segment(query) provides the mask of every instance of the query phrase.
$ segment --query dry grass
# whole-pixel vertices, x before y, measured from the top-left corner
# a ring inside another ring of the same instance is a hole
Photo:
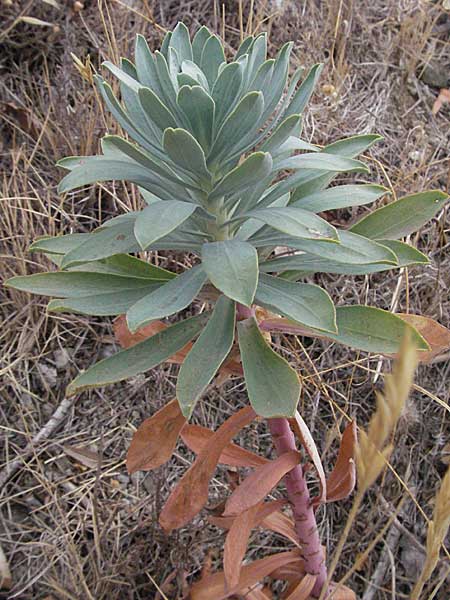
[[[450,19],[439,3],[416,1],[358,3],[353,0],[244,1],[241,21],[237,2],[224,2],[225,28],[221,8],[210,0],[192,0],[187,3],[140,0],[85,0],[81,11],[75,2],[59,0],[59,11],[46,2],[0,2],[0,122],[2,278],[48,267],[43,256],[27,254],[28,243],[38,235],[86,231],[115,212],[132,209],[138,200],[131,187],[118,184],[98,187],[62,198],[55,193],[60,174],[53,164],[63,155],[97,153],[100,138],[111,124],[88,80],[77,72],[70,53],[98,70],[102,59],[131,54],[135,32],[144,33],[155,48],[161,39],[161,29],[172,27],[181,16],[194,30],[201,22],[224,34],[230,48],[236,48],[243,30],[270,31],[272,53],[286,40],[295,39],[295,61],[308,66],[317,61],[327,61],[321,86],[304,121],[306,137],[322,144],[355,133],[378,132],[386,139],[371,151],[372,179],[393,187],[398,194],[436,187],[449,188],[449,108],[432,117],[431,108],[441,82],[429,75],[430,67],[448,77]],[[1,302],[1,426],[3,434],[3,465],[17,458],[24,463],[0,492],[0,543],[12,569],[13,587],[4,597],[112,600],[157,598],[157,584],[171,600],[182,596],[191,578],[197,576],[207,551],[215,564],[223,538],[200,518],[189,528],[166,538],[155,519],[173,482],[183,473],[191,455],[181,446],[168,467],[151,474],[128,477],[122,462],[134,428],[173,395],[176,367],[167,366],[125,384],[79,396],[59,430],[34,446],[30,456],[22,452],[31,438],[44,427],[64,398],[64,388],[77,371],[114,350],[109,320],[67,316],[46,316],[44,299],[8,290]],[[448,388],[450,366],[447,358],[419,368],[416,390],[399,420],[389,469],[366,496],[342,555],[335,577],[341,578],[365,550],[371,550],[352,575],[349,583],[360,595],[368,586],[385,551],[382,542],[374,543],[388,520],[400,533],[373,598],[408,598],[423,562],[435,494],[449,461]],[[328,462],[335,457],[338,425],[350,415],[367,424],[373,409],[373,388],[379,360],[341,347],[290,338],[279,342],[305,378],[301,410]],[[341,303],[367,302],[384,308],[423,313],[449,326],[449,286],[448,221],[443,213],[411,240],[432,258],[428,268],[364,277],[317,276],[317,280]],[[224,389],[212,389],[196,418],[215,427],[245,399],[241,382],[232,382]],[[328,555],[333,555],[351,504],[338,503],[320,511],[319,520]],[[420,597],[450,598],[447,560],[441,559]],[[281,538],[262,533],[254,537],[248,554],[251,559],[286,545]],[[264,425],[250,429],[244,440],[249,449],[270,452]],[[215,500],[225,493],[226,471],[220,470],[210,489]],[[68,456],[64,446],[89,446],[92,459]],[[24,14],[51,23],[47,27],[19,21]],[[336,215],[341,224],[357,217],[354,209]],[[180,257],[165,254],[160,260],[172,268]]]

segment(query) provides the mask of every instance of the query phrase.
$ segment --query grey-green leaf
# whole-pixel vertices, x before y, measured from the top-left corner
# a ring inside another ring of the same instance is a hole
[[[272,166],[272,159],[269,153],[259,152],[255,152],[247,157],[243,162],[229,172],[218,184],[213,190],[209,197],[213,199],[243,191],[248,188],[256,185],[259,181],[270,173]]]
[[[170,39],[169,46],[175,49],[181,63],[184,60],[192,60],[193,57],[192,48],[189,35],[189,31],[184,23],[179,22],[173,31]]]
[[[80,264],[70,267],[70,271],[79,271],[95,273],[102,273],[137,278],[150,279],[163,282],[175,278],[176,274],[156,266],[148,262],[126,254],[117,254],[108,258]]]
[[[329,295],[320,286],[304,283],[296,283],[260,273],[258,285],[255,297],[256,302],[265,308],[307,326],[327,332],[337,332],[335,310],[334,305]]]
[[[408,235],[419,229],[442,209],[449,198],[448,194],[438,190],[434,190],[406,196],[372,212],[350,228],[352,232],[374,239],[389,239],[394,240]]]
[[[210,181],[210,174],[207,168],[203,149],[193,136],[186,130],[178,128],[176,129],[169,128],[165,130],[163,137],[163,144],[164,148],[174,163],[194,175],[202,181]]]
[[[294,206],[317,213],[328,210],[332,210],[368,204],[373,202],[390,191],[382,186],[369,184],[361,184],[357,185],[345,185],[335,186],[325,190],[320,191],[303,197],[290,205]]]
[[[428,344],[416,330],[399,317],[392,313],[378,308],[362,305],[336,307],[338,334],[327,334],[331,339],[354,348],[370,352],[385,353],[394,353],[398,351],[402,340],[407,330],[411,332],[413,341],[419,349],[425,350],[429,349]]]
[[[127,320],[129,328],[133,332],[151,321],[165,317],[180,311],[187,307],[196,297],[204,284],[206,280],[206,275],[200,265],[187,270],[145,297],[132,306],[127,313]]]
[[[331,244],[327,241],[319,240],[311,240],[288,237],[278,239],[269,237],[263,238],[255,237],[250,240],[257,246],[272,245],[286,245],[316,256],[338,262],[350,264],[361,265],[373,263],[382,263],[392,265],[398,265],[395,254],[390,249],[385,246],[363,237],[344,230],[338,230],[340,240],[339,244]],[[278,268],[266,268],[266,271],[279,270]],[[269,263],[264,263],[261,268],[267,267]],[[272,262],[279,261],[284,259],[276,259]]]
[[[175,324],[128,349],[122,351],[97,363],[86,371],[81,373],[67,388],[67,395],[71,396],[86,389],[103,386],[123,380],[148,371],[167,359],[180,350],[200,332],[208,317],[207,312]]]
[[[273,207],[257,209],[248,212],[245,216],[257,219],[263,222],[267,225],[290,236],[308,239],[324,239],[338,241],[339,237],[335,228],[322,218],[308,211],[295,207]]]
[[[72,297],[52,300],[48,305],[48,312],[73,312],[87,315],[100,316],[112,316],[124,314],[131,306],[161,286],[163,282],[152,282],[152,280],[148,280],[148,286],[136,289],[126,289],[116,292],[77,297]]]
[[[192,42],[193,60],[198,66],[200,66],[203,49],[206,42],[211,36],[211,32],[203,25],[196,33],[194,37]]]
[[[85,242],[76,247],[65,255],[61,265],[64,269],[65,268],[74,264],[97,260],[109,257],[116,254],[136,252],[139,248],[133,232],[134,220],[122,222],[116,225],[112,225],[96,231],[89,235]]]
[[[179,106],[188,119],[193,135],[207,154],[211,144],[214,122],[215,104],[213,100],[205,90],[198,85],[191,87],[184,85],[180,90],[177,97],[177,102]]]
[[[284,115],[285,118],[293,114],[302,114],[314,90],[323,68],[323,64],[315,64],[310,70],[307,76],[301,84],[292,99]]]
[[[218,133],[208,158],[208,164],[216,163],[222,158],[226,158],[241,142],[248,134],[256,129],[263,110],[264,104],[263,94],[260,92],[250,92],[242,98],[238,104],[225,120]]]
[[[231,350],[234,339],[235,315],[235,303],[225,296],[221,296],[216,303],[213,313],[206,326],[183,362],[177,379],[176,394],[183,414],[186,418],[190,417],[197,401],[213,378]]]
[[[265,418],[284,417],[291,417],[295,414],[300,394],[300,382],[297,374],[289,365],[286,360],[272,350],[259,330],[257,323],[254,317],[238,322],[238,337],[242,362],[249,400],[257,414]]]
[[[225,61],[223,47],[216,35],[211,35],[204,45],[202,53],[200,66],[206,77],[211,88],[217,78],[220,65]]]
[[[258,258],[256,250],[251,244],[237,240],[228,240],[219,242],[207,243],[202,246],[202,264],[211,282],[228,297],[249,307],[253,301],[258,281]]]
[[[304,252],[298,254],[277,258],[271,261],[265,262],[260,264],[260,270],[264,272],[286,271],[291,272],[298,272],[298,278],[305,274],[318,272],[322,273],[343,274],[359,275],[375,273],[392,269],[428,263],[427,257],[416,249],[409,245],[398,241],[382,240],[378,244],[385,246],[394,253],[398,260],[398,264],[380,263],[353,264],[349,262],[341,262]]]
[[[283,159],[276,163],[277,170],[292,169],[314,169],[341,172],[368,172],[368,168],[361,161],[325,153],[324,151],[317,153],[309,153],[301,154]]]
[[[25,276],[14,277],[8,280],[6,286],[32,293],[55,297],[79,297],[98,294],[102,293],[115,292],[128,289],[142,289],[152,284],[148,279],[118,276],[102,273],[97,273],[70,271],[63,271],[61,272],[55,272],[41,273]]]
[[[144,250],[149,247],[152,243],[170,233],[190,217],[197,207],[192,203],[176,201],[157,201],[148,206],[140,212],[135,222],[134,230],[134,234],[141,248]]]
[[[80,233],[74,234],[61,235],[53,237],[44,237],[36,239],[29,248],[30,252],[39,251],[44,253],[62,255],[79,246],[85,241],[86,241],[91,234],[87,233]]]

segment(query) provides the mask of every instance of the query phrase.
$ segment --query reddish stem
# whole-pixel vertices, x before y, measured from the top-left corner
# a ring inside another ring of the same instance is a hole
[[[296,529],[301,547],[302,556],[304,560],[306,573],[318,576],[312,592],[313,596],[318,597],[327,579],[327,572],[324,552],[320,540],[316,520],[307,485],[301,465],[298,465],[285,476],[285,482],[287,490],[288,498],[292,506]],[[273,418],[268,420],[269,427],[278,456],[291,450],[296,450],[296,444],[294,435],[286,418]]]

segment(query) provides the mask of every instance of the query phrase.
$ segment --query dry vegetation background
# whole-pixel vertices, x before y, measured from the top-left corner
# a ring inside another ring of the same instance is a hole
[[[66,385],[78,371],[115,350],[110,320],[46,314],[45,299],[13,291],[1,291],[0,362],[2,455],[0,467],[0,543],[11,567],[13,587],[3,598],[118,600],[183,597],[189,582],[198,575],[206,555],[218,566],[223,535],[203,518],[195,520],[191,527],[167,537],[156,524],[156,517],[171,485],[184,471],[191,456],[181,444],[169,465],[152,474],[127,475],[123,461],[132,433],[139,423],[172,397],[177,367],[166,366],[126,383],[83,395],[62,406],[67,411],[59,429],[24,452],[31,438],[44,428],[63,399]],[[44,257],[26,253],[31,240],[39,235],[89,231],[105,218],[133,207],[140,201],[131,187],[123,184],[97,186],[60,198],[55,189],[61,174],[53,163],[64,155],[97,153],[101,136],[116,126],[103,111],[89,78],[102,61],[131,55],[135,33],[144,33],[154,49],[159,45],[164,31],[181,19],[195,31],[201,23],[224,35],[231,54],[240,41],[239,1],[227,0],[223,5],[210,0],[93,0],[56,2],[3,0],[0,4],[0,49],[1,277],[34,272],[48,266]],[[294,62],[308,66],[323,60],[327,66],[305,119],[305,138],[323,144],[356,133],[378,132],[385,137],[370,153],[371,179],[394,188],[398,195],[430,188],[449,189],[449,104],[433,116],[432,107],[440,88],[450,88],[450,14],[440,2],[413,0],[278,0],[243,0],[243,26],[250,31],[269,31],[271,55],[285,40],[295,40]],[[419,369],[416,388],[396,432],[392,465],[367,497],[348,542],[337,575],[352,569],[350,584],[364,600],[406,599],[423,561],[426,526],[440,481],[450,461],[448,404],[450,363],[448,354]],[[335,460],[338,429],[349,414],[365,424],[374,407],[374,391],[383,381],[373,376],[380,367],[379,359],[319,341],[277,339],[305,379],[301,407],[326,462]],[[366,302],[383,308],[422,313],[449,327],[450,258],[446,214],[442,214],[411,240],[432,259],[428,267],[367,277],[319,276],[337,302]],[[212,389],[196,415],[197,421],[214,427],[246,400],[240,380]],[[350,504],[342,503],[320,509],[319,521],[327,551],[331,555],[343,528]],[[442,559],[423,598],[450,598],[449,562],[443,550]],[[260,531],[253,536],[247,557],[260,557],[286,545],[282,538]],[[249,430],[239,442],[268,456],[271,450],[263,424]],[[235,474],[220,470],[211,486],[212,498],[218,500],[225,492],[224,482]],[[366,560],[356,564],[359,555],[371,544],[390,518],[391,523]],[[179,256],[161,253],[161,264],[176,269]],[[342,224],[356,218],[354,209],[333,216]],[[6,481],[5,463],[17,459],[18,470]],[[75,69],[71,52],[84,64],[83,76]],[[156,590],[168,577],[163,596]]]

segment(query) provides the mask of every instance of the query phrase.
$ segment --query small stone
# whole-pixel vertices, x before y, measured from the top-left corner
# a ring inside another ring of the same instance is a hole
[[[55,368],[45,363],[41,362],[42,363],[38,363],[38,368],[41,375],[44,380],[50,388],[56,387],[57,383],[57,372]]]
[[[53,356],[54,358],[54,362],[57,369],[64,369],[68,364],[70,359],[70,355],[68,351],[67,350],[63,348],[55,351]]]

